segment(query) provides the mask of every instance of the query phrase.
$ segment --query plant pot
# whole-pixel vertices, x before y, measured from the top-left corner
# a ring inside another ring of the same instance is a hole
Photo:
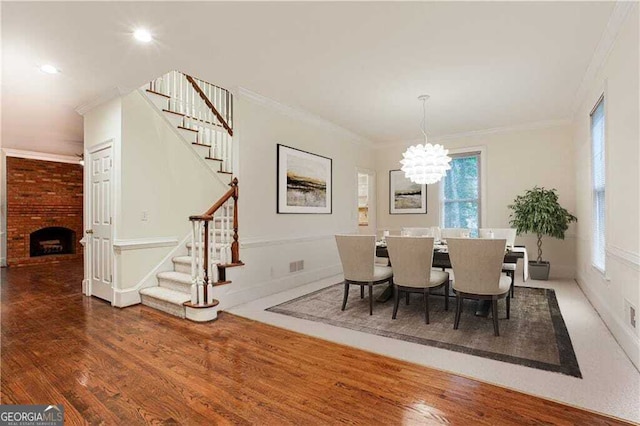
[[[548,280],[550,268],[550,263],[546,261],[539,262],[533,261],[529,261],[529,268],[530,278],[536,280]]]

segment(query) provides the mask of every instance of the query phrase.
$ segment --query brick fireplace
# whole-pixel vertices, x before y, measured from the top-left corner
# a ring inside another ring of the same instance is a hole
[[[7,263],[9,267],[40,263],[56,262],[67,259],[81,258],[83,251],[79,241],[83,235],[83,169],[81,165],[11,157],[6,157],[7,177]]]

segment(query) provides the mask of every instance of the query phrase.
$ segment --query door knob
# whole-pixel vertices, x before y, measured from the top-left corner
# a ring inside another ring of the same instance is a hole
[[[88,234],[93,234],[93,230],[91,229],[89,229],[85,231],[87,235]]]

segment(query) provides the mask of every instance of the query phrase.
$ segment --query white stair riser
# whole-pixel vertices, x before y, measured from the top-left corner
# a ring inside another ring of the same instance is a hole
[[[197,151],[198,155],[204,158],[208,156],[210,148],[208,146],[198,145],[192,145],[193,148]]]
[[[142,304],[178,317],[182,318],[186,317],[185,309],[183,305],[178,305],[165,301],[156,298],[148,295],[141,294],[141,298]]]
[[[197,142],[197,134],[198,133],[187,130],[180,128],[178,128],[179,133],[189,142],[192,143]]]
[[[172,125],[173,126],[177,128],[177,127],[182,125],[183,120],[183,116],[165,111],[163,111],[163,113],[169,120]]]
[[[191,264],[189,263],[182,263],[174,262],[174,271],[183,273],[187,274],[191,274]]]
[[[166,97],[145,91],[146,94],[149,99],[153,102],[155,106],[159,108],[160,110],[167,109],[169,105],[169,99]]]
[[[159,277],[158,278],[159,286],[162,287],[181,292],[186,294],[190,294],[191,290],[191,283],[185,283]],[[190,269],[189,271],[188,273],[190,273]]]

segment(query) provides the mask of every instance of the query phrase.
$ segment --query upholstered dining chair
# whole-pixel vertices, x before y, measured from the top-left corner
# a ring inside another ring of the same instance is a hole
[[[491,300],[494,331],[495,336],[499,336],[498,313],[497,301],[502,298],[506,298],[506,318],[510,319],[510,278],[501,274],[506,245],[506,239],[482,239],[452,238],[448,240],[449,254],[451,261],[454,275],[453,288],[456,294],[456,311],[454,325],[454,329],[458,329],[463,306],[463,299]]]
[[[350,285],[359,285],[361,290],[361,298],[364,298],[364,286],[367,285],[369,290],[369,310],[371,316],[373,309],[373,285],[388,282],[392,284],[393,275],[391,267],[378,265],[375,264],[375,243],[376,237],[373,235],[336,235],[335,237],[339,254],[343,268],[344,278],[344,294],[342,306],[343,312],[346,307]]]
[[[479,237],[482,238],[505,239],[508,247],[514,247],[515,243],[516,233],[517,230],[512,228],[479,228]],[[505,272],[511,279],[511,298],[515,297],[515,275],[517,264],[515,263],[503,263],[502,272]]]
[[[396,319],[401,292],[408,293],[420,293],[424,295],[425,321],[429,325],[429,294],[431,289],[444,286],[445,296],[445,310],[448,310],[449,288],[449,273],[432,270],[433,251],[434,239],[429,237],[387,237],[387,246],[389,257],[394,269],[394,306],[392,319]]]

